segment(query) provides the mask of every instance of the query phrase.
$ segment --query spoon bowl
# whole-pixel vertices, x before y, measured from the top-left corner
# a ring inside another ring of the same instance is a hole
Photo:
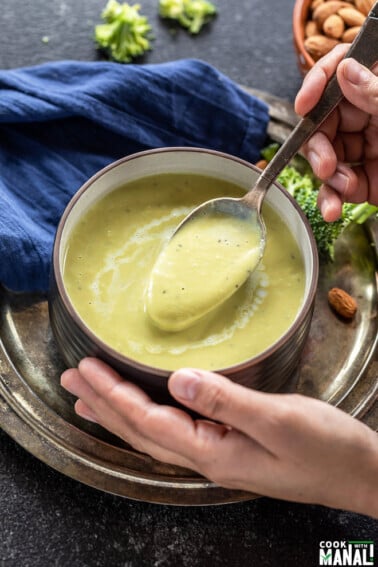
[[[173,332],[181,331],[193,325],[221,305],[245,283],[261,260],[266,240],[265,236],[266,230],[262,217],[256,214],[257,208],[246,206],[243,198],[226,198],[214,199],[204,203],[195,209],[194,213],[185,219],[176,230],[158,257],[151,274],[147,294],[146,310],[153,322],[162,330]]]

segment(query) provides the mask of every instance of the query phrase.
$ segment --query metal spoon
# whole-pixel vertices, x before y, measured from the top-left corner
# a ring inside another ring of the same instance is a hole
[[[256,230],[260,232],[260,260],[263,255],[266,242],[266,228],[261,213],[262,203],[267,191],[280,173],[302,146],[315,132],[327,117],[339,103],[343,97],[335,73],[331,78],[318,103],[305,117],[301,119],[274,157],[260,175],[252,189],[242,198],[219,198],[208,201],[195,208],[178,226],[173,236],[185,225],[199,216],[218,214],[228,215],[256,223]],[[358,35],[345,56],[345,58],[352,57],[369,68],[378,60],[378,2],[376,2],[366,19]]]
[[[180,223],[163,252],[159,257],[152,272],[148,288],[146,310],[156,325],[166,331],[175,331],[182,330],[192,325],[220,305],[238,289],[258,266],[264,253],[266,241],[266,228],[261,213],[262,203],[267,191],[282,170],[338,104],[343,97],[335,75],[333,75],[315,108],[302,119],[298,123],[275,156],[258,178],[252,189],[242,198],[219,198],[208,201],[196,208]],[[378,0],[366,20],[362,28],[345,57],[353,57],[367,67],[371,66],[378,60]],[[239,238],[234,242],[230,257],[228,252],[221,248],[223,240],[222,236],[236,220]],[[186,253],[184,268],[179,274],[174,257],[177,241],[184,237]],[[221,244],[212,247],[206,228],[210,221],[220,229],[215,241]],[[187,290],[193,288],[193,280],[195,284],[194,292],[188,293]],[[190,243],[195,241],[196,237],[196,247],[190,248]],[[248,250],[247,255],[245,246],[246,242]],[[180,232],[185,226],[185,231]],[[166,286],[170,292],[166,292]]]

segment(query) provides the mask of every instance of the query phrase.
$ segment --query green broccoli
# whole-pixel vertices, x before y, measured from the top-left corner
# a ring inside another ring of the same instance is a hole
[[[159,13],[162,18],[166,18],[177,21],[192,34],[198,34],[202,28],[210,19],[216,15],[217,10],[214,4],[206,0],[159,0]]]
[[[148,22],[147,18],[139,14],[140,4],[130,5],[126,3],[121,4],[115,0],[109,0],[101,15],[102,19],[107,23],[95,25],[95,40],[99,46],[106,51],[113,60],[123,63],[129,63],[136,57],[140,56],[151,48],[149,38],[151,27]]]
[[[341,217],[336,222],[325,222],[317,206],[318,189],[321,183],[314,175],[308,162],[302,157],[298,155],[292,161],[289,165],[285,167],[277,179],[280,184],[293,196],[305,214],[311,226],[317,245],[319,256],[322,261],[328,262],[334,260],[334,247],[336,240],[341,234],[345,228],[353,222],[360,224],[364,222],[372,215],[378,213],[378,207],[368,203],[356,204],[344,204]],[[262,156],[269,162],[279,148],[279,144],[271,144],[262,150]]]

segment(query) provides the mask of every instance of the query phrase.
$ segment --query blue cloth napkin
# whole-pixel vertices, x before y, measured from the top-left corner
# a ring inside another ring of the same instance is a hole
[[[253,162],[259,159],[259,151],[265,142],[269,111],[264,103],[246,93],[228,78],[209,65],[199,60],[180,60],[163,64],[145,65],[122,65],[115,63],[62,61],[26,68],[0,71],[0,283],[13,291],[46,291],[48,286],[51,253],[56,228],[63,210],[72,196],[86,180],[105,165],[128,154],[147,149],[165,146],[195,146],[221,150]]]

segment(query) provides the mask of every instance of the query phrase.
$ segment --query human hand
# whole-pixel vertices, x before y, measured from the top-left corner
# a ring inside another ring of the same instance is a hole
[[[336,71],[339,84],[345,98],[331,114],[319,129],[301,149],[311,165],[315,174],[324,182],[319,191],[318,204],[325,221],[333,221],[340,217],[343,202],[359,203],[367,201],[378,206],[378,64],[370,70],[349,58],[342,60],[349,46],[342,43],[316,63],[306,76],[296,98],[295,109],[298,114],[305,115],[313,108],[318,101],[331,75]]]
[[[124,380],[113,370],[99,360],[87,358],[80,362],[78,369],[71,369],[64,372],[61,379],[62,386],[79,398],[75,405],[77,414],[99,424],[120,437],[136,449],[162,461],[192,469],[224,487],[249,491],[268,496],[301,502],[315,503],[378,516],[378,443],[376,434],[366,426],[339,410],[323,402],[295,394],[267,394],[242,387],[221,376],[209,372],[188,369],[175,372],[169,379],[169,391],[177,401],[207,418],[193,420],[184,410],[156,404],[138,387]]]

